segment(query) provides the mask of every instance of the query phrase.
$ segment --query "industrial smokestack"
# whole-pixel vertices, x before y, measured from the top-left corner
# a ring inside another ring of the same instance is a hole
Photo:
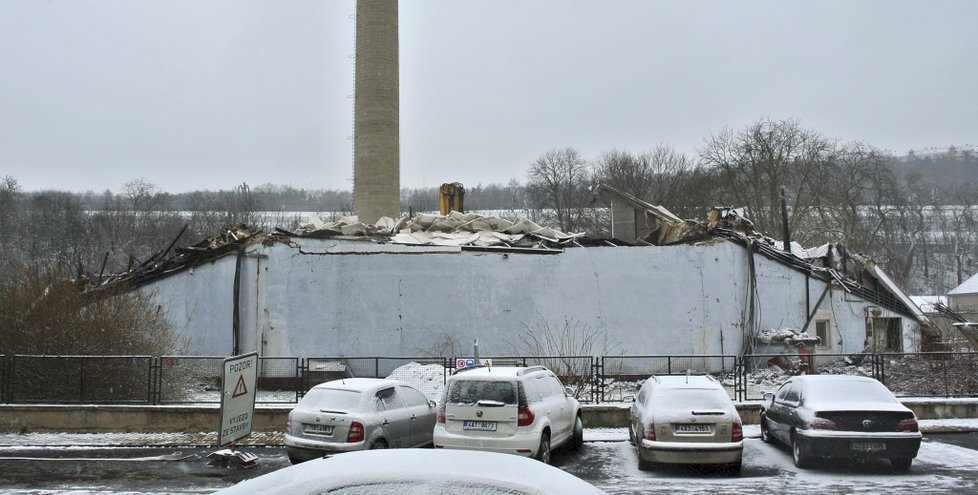
[[[358,0],[356,10],[356,49],[354,135],[354,209],[361,222],[374,223],[382,216],[399,218],[399,66],[398,43],[398,0]]]

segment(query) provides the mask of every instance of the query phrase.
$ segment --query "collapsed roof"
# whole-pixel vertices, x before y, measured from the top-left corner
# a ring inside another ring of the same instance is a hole
[[[597,246],[629,246],[633,244],[621,240],[588,238],[582,233],[566,233],[539,225],[525,218],[512,221],[492,216],[453,212],[448,215],[421,214],[396,220],[385,217],[372,225],[359,222],[356,216],[342,217],[333,222],[324,222],[316,218],[292,231],[278,228],[273,233],[265,233],[255,227],[244,225],[228,228],[222,233],[191,246],[173,249],[177,238],[166,248],[124,272],[92,281],[89,288],[97,289],[120,286],[136,288],[168,276],[237,252],[252,244],[292,243],[292,238],[329,239],[428,246],[454,246],[466,250],[496,250],[537,254],[557,254],[567,248]],[[793,243],[790,252],[777,248],[780,242],[755,232],[751,223],[740,210],[732,208],[712,208],[706,222],[682,220],[663,207],[653,205],[623,194],[619,199],[624,198],[655,218],[654,230],[640,243],[659,246],[690,245],[728,241],[743,246],[751,253],[763,256],[893,311],[929,325],[925,315],[870,258],[856,253],[849,253],[840,245],[826,245],[807,250]]]

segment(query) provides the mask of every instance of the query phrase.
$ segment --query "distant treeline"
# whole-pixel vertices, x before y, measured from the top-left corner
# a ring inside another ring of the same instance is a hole
[[[738,129],[724,129],[710,136],[696,156],[681,155],[665,144],[641,151],[611,150],[594,157],[584,157],[572,147],[550,149],[528,165],[526,176],[503,184],[465,184],[465,209],[506,212],[507,217],[525,216],[561,230],[608,236],[607,204],[590,192],[596,183],[605,183],[654,204],[665,206],[682,218],[702,219],[712,205],[744,207],[757,228],[779,239],[781,230],[780,203],[783,190],[788,206],[793,239],[809,246],[835,241],[874,257],[911,293],[944,293],[978,269],[978,204],[975,192],[978,179],[978,157],[966,149],[929,157],[892,157],[862,143],[841,143],[791,121],[763,119]],[[353,213],[352,192],[345,190],[315,190],[268,184],[253,186],[243,183],[226,190],[168,193],[141,179],[130,180],[119,189],[100,192],[22,191],[13,176],[0,181],[0,285],[14,283],[24,267],[54,266],[67,275],[92,277],[121,270],[168,245],[186,224],[188,228],[176,245],[188,245],[219,232],[226,225],[245,223],[267,227],[295,227],[298,212],[318,213],[325,219]],[[438,187],[401,189],[401,215],[438,210]]]

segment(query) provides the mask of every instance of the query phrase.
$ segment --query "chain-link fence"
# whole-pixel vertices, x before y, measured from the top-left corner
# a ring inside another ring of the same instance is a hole
[[[719,380],[729,380],[733,375],[739,358],[732,355],[686,355],[682,356],[650,355],[648,356],[602,356],[597,361],[597,369],[595,375],[595,386],[599,402],[617,402],[636,397],[638,390],[646,379],[653,375],[711,374]],[[733,381],[729,386],[733,397]]]
[[[78,403],[101,404],[144,404],[152,402],[151,391],[153,358],[148,356],[38,356],[14,355],[3,358],[2,388],[5,403]]]
[[[773,392],[790,377],[802,374],[836,374],[868,376],[880,380],[899,397],[978,397],[978,352],[929,352],[925,353],[795,354],[640,356],[485,356],[496,366],[544,366],[554,371],[581,402],[620,402],[636,396],[640,385],[651,375],[709,374],[717,378],[735,400],[760,400],[766,392]],[[0,355],[0,403],[97,404],[220,404],[224,356],[50,356]],[[434,400],[440,399],[447,377],[459,366],[466,366],[466,359],[435,357],[260,357],[256,401],[265,404],[295,404],[313,385],[336,379],[359,377],[400,379],[413,385]]]

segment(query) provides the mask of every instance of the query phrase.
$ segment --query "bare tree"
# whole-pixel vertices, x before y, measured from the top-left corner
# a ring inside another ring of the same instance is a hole
[[[697,183],[697,166],[694,160],[674,150],[671,146],[660,144],[650,151],[636,156],[626,151],[613,150],[602,155],[594,165],[594,175],[596,180],[651,203],[663,205],[681,215],[696,215],[695,209],[702,209],[709,204],[709,188],[704,188],[702,183]]]
[[[582,211],[588,200],[589,173],[587,163],[575,148],[567,147],[560,149],[551,149],[532,163],[528,175],[527,189],[536,200],[538,206],[552,211],[559,229],[569,232],[581,228],[583,224]]]
[[[748,214],[758,229],[768,233],[781,232],[780,198],[782,187],[789,192],[789,224],[799,226],[808,219],[812,208],[818,204],[825,185],[820,179],[834,144],[816,132],[801,128],[797,121],[761,119],[738,131],[727,129],[711,136],[700,153],[702,162],[716,171],[720,185],[718,192],[721,201],[730,205],[746,207]]]

